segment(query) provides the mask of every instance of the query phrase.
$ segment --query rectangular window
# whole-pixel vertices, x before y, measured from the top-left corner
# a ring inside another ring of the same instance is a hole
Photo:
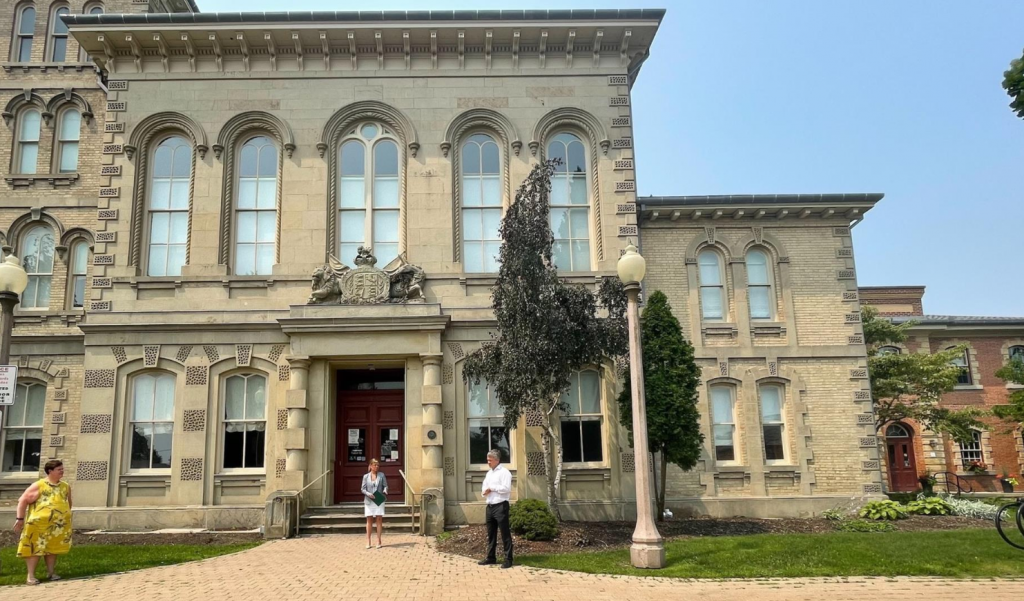
[[[14,404],[4,411],[3,448],[3,472],[38,472],[40,468],[42,433],[46,388],[40,384],[24,384],[17,384]]]
[[[145,374],[135,378],[133,382],[130,455],[130,468],[134,470],[141,469],[169,469],[171,465],[172,440],[174,424],[174,397],[175,377],[169,374]]]
[[[60,120],[58,149],[59,155],[59,173],[72,173],[77,171],[81,120],[81,114],[76,110],[67,110],[62,115]]]
[[[89,250],[86,242],[77,242],[72,248],[71,272],[70,283],[72,308],[80,308],[84,307],[84,300],[87,272],[88,254]]]
[[[264,468],[265,462],[266,422],[265,418],[266,406],[266,378],[260,375],[236,375],[228,378],[225,383],[224,442],[224,469]]]
[[[959,443],[962,467],[965,469],[969,468],[972,462],[984,463],[984,458],[982,448],[982,437],[980,431],[972,431],[972,441],[969,443]]]
[[[18,174],[36,174],[40,134],[41,114],[35,110],[28,110],[22,114],[19,127],[18,158]]]
[[[713,434],[716,460],[720,462],[732,462],[737,460],[735,445],[735,428],[733,393],[729,387],[723,386],[713,386],[711,390],[711,407],[713,427]]]
[[[603,419],[601,399],[600,380],[597,371],[587,370],[578,373],[571,378],[569,390],[563,394],[561,401],[566,409],[561,418],[562,457],[564,463],[594,463],[603,461],[603,446],[602,425]]]
[[[503,412],[498,402],[497,396],[493,388],[487,385],[486,381],[482,381],[478,384],[470,383],[467,394],[467,404],[469,443],[469,463],[473,465],[483,465],[487,463],[487,453],[492,449],[498,449],[501,453],[501,463],[510,463],[510,433],[504,425]]]
[[[775,385],[765,385],[760,388],[760,394],[765,461],[785,461],[785,448],[782,387]]]
[[[698,274],[700,285],[700,295],[702,315],[703,320],[724,320],[725,312],[723,293],[723,281],[718,254],[711,250],[705,250],[698,256]]]

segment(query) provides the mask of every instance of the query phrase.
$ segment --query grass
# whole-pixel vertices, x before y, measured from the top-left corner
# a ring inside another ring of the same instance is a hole
[[[795,534],[695,538],[669,541],[666,545],[667,567],[661,570],[637,570],[629,566],[629,549],[604,552],[525,556],[516,558],[517,563],[530,566],[593,573],[689,578],[740,578],[850,576],[937,576],[959,578],[1018,577],[1024,574],[1024,552],[1011,548],[991,528],[938,532]]]
[[[69,553],[58,558],[56,571],[63,579],[93,576],[198,560],[241,551],[257,546],[259,542],[219,545],[91,545],[73,546]],[[23,559],[16,557],[15,547],[0,549],[0,560],[2,564],[0,571],[0,585],[24,584],[26,580],[26,565]],[[40,560],[36,573],[36,578],[43,579],[46,573],[44,560]]]

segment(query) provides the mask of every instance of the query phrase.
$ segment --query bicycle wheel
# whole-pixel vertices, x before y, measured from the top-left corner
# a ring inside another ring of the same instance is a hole
[[[1024,512],[1021,512],[1022,502],[1016,502],[1001,506],[994,518],[996,528],[1001,538],[1010,545],[1016,548],[1024,550]],[[1011,534],[1009,537],[1003,529],[1004,520],[1008,522],[1012,521],[1018,532],[1013,532],[1014,528],[1010,528]],[[1007,515],[1007,511],[1012,511],[1013,516]]]

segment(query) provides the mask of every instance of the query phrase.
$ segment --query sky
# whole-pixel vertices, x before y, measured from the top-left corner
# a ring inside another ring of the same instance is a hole
[[[883,192],[886,197],[853,229],[859,285],[926,285],[925,310],[929,314],[1024,316],[1024,122],[1007,107],[1010,100],[1001,86],[1004,71],[1024,50],[1024,1],[957,2],[946,0],[861,0],[854,2],[807,0],[567,1],[500,3],[378,0],[370,4],[317,0],[293,0],[287,10],[408,10],[570,8],[664,8],[668,11],[632,94],[639,195],[667,195]],[[281,0],[197,0],[202,11],[281,11]]]

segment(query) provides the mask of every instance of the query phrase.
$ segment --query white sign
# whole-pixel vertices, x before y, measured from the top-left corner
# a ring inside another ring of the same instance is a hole
[[[18,367],[15,365],[5,365],[0,367],[0,406],[9,406],[14,404],[17,380]]]
[[[391,453],[391,459],[397,461],[399,458],[399,452],[396,450],[392,450]]]
[[[359,443],[359,429],[348,429],[348,445],[354,445]]]
[[[398,429],[390,429],[390,440],[397,441],[398,439]]]

